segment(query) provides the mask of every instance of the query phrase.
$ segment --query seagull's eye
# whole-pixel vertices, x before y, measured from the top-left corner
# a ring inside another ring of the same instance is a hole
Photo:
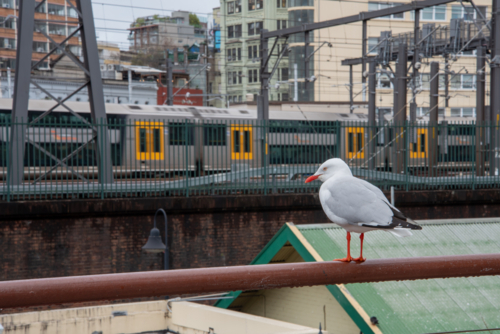
[[[327,169],[327,167],[325,167],[324,166],[323,171],[326,171]]]

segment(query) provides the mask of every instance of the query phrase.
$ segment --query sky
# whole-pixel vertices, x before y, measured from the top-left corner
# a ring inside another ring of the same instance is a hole
[[[127,39],[129,25],[138,17],[158,14],[163,16],[170,15],[171,11],[180,10],[189,11],[205,17],[211,15],[213,8],[220,6],[220,0],[181,0],[177,1],[171,0],[92,0],[95,23],[98,40],[117,43],[121,49],[128,50],[129,43]]]

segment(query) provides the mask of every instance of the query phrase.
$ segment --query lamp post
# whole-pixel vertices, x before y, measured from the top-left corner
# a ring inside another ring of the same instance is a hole
[[[164,269],[167,270],[169,269],[168,243],[167,234],[167,215],[163,209],[158,209],[155,214],[154,219],[154,227],[150,230],[150,235],[146,244],[142,248],[145,252],[152,253],[159,253],[164,252]],[[163,213],[165,224],[165,244],[163,244],[160,234],[160,232],[156,226],[156,218],[159,212]]]

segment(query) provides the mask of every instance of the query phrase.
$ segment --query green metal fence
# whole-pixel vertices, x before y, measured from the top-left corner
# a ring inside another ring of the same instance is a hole
[[[8,119],[0,120],[0,195],[5,201],[42,199],[136,197],[141,196],[197,196],[317,192],[320,182],[304,184],[305,178],[314,173],[322,162],[335,156],[348,163],[355,176],[365,179],[384,189],[391,187],[401,190],[428,189],[488,188],[499,187],[498,162],[490,159],[499,143],[498,127],[490,124],[458,123],[443,123],[433,126],[427,123],[368,126],[366,122],[293,121],[204,120],[110,119],[107,124],[89,124],[75,116],[59,117],[13,123]],[[97,134],[109,136],[114,182],[106,185],[99,182],[100,153],[102,149],[95,139]],[[13,127],[27,127],[25,152],[10,152],[10,134]],[[24,181],[15,185],[9,176],[10,159],[24,153]]]

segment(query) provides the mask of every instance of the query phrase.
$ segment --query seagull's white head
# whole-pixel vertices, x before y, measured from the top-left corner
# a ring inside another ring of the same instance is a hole
[[[341,159],[337,158],[333,158],[328,160],[321,165],[314,175],[309,177],[305,180],[305,184],[318,179],[323,182],[324,182],[335,175],[343,174],[344,175],[352,176],[351,170],[347,164]]]

